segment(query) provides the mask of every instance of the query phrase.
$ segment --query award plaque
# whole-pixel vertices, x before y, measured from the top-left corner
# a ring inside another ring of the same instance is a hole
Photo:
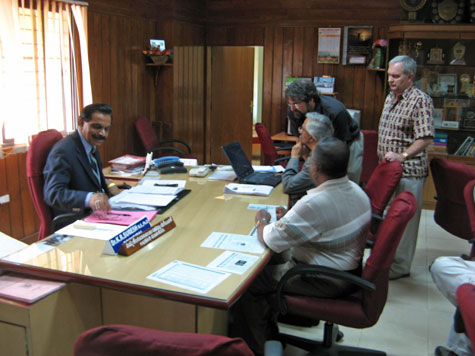
[[[428,59],[427,64],[445,64],[444,58],[444,54],[442,48],[434,47],[435,48],[431,48],[428,54]]]
[[[457,23],[462,21],[464,13],[465,4],[465,0],[432,0],[432,21],[435,23]]]
[[[470,81],[470,75],[466,73],[462,74],[461,73],[459,80],[461,84],[460,89],[460,93],[469,95],[468,94],[468,92]]]
[[[466,65],[466,63],[464,57],[466,49],[466,46],[461,43],[462,42],[458,42],[453,46],[452,51],[452,55],[453,59],[451,60],[450,65]]]

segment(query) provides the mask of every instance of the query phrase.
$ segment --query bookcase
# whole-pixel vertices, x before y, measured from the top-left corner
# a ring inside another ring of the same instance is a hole
[[[388,27],[388,58],[390,59],[400,54],[406,54],[414,58],[418,66],[414,84],[432,97],[435,109],[434,113],[435,135],[434,143],[429,148],[429,158],[439,156],[448,159],[461,161],[475,168],[475,158],[470,155],[475,149],[475,143],[465,144],[465,149],[460,156],[455,154],[465,141],[471,141],[470,137],[475,137],[475,26],[471,24],[450,25],[428,24],[401,24]],[[431,176],[426,182],[424,193],[424,208],[434,209],[435,204],[435,191]]]

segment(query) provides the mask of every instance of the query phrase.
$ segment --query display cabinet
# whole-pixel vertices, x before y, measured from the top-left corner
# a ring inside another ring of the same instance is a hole
[[[390,59],[400,54],[407,54],[414,58],[418,65],[414,84],[432,97],[434,105],[434,115],[435,135],[434,142],[429,148],[429,158],[436,156],[442,156],[448,159],[460,160],[471,166],[475,166],[475,34],[475,28],[474,24],[460,25],[402,24],[388,27],[388,58]],[[434,197],[435,191],[431,177],[426,182],[424,194],[424,208],[433,208],[435,204]]]

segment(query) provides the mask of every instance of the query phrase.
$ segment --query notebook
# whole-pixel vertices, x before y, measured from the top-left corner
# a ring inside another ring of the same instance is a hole
[[[236,174],[240,183],[264,185],[277,186],[281,181],[281,176],[270,172],[255,172],[251,164],[241,146],[239,142],[235,141],[227,145],[221,147],[224,153]]]

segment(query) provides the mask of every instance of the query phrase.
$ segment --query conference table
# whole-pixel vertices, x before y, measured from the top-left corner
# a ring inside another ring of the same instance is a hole
[[[100,300],[90,303],[98,303],[103,324],[121,323],[172,331],[226,334],[227,326],[227,311],[246,289],[270,259],[271,252],[267,249],[258,256],[258,260],[243,275],[232,274],[205,295],[149,279],[149,275],[176,260],[204,267],[224,252],[222,250],[200,246],[212,232],[219,232],[248,235],[253,227],[256,210],[249,209],[249,203],[286,206],[287,200],[280,183],[268,197],[222,193],[227,181],[212,181],[205,178],[190,177],[186,174],[161,175],[161,179],[187,179],[186,188],[192,191],[163,213],[155,217],[153,223],[171,216],[175,222],[175,227],[130,256],[108,255],[102,253],[106,241],[77,237],[62,240],[54,236],[24,248],[12,260],[0,259],[0,268],[29,275],[50,279],[94,286],[100,289]],[[50,246],[48,251],[32,254],[32,250],[46,245]]]
[[[294,143],[298,141],[298,137],[296,136],[289,135],[285,132],[284,131],[280,132],[271,136],[271,139],[274,141],[280,141]]]

